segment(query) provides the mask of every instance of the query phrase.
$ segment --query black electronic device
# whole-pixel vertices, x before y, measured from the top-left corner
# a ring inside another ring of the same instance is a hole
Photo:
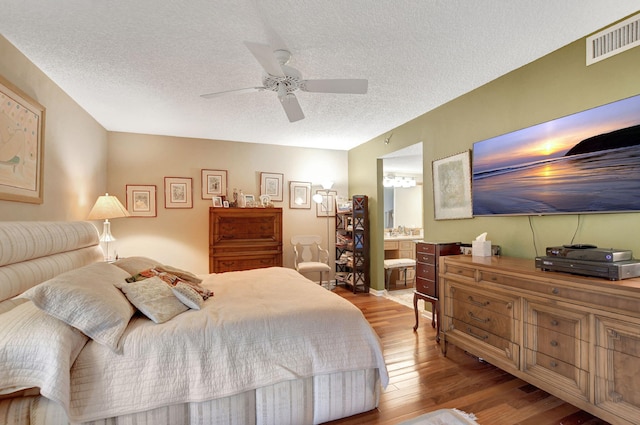
[[[612,261],[613,262],[581,260],[563,257],[543,256],[535,258],[535,267],[545,271],[549,271],[564,272],[594,277],[600,277],[612,280],[619,280],[636,277],[640,277],[640,261],[636,260]]]
[[[549,257],[553,257],[600,262],[615,262],[632,260],[633,256],[632,251],[628,250],[609,248],[598,248],[594,245],[578,244],[580,245],[567,245],[551,247],[546,247],[546,255]]]

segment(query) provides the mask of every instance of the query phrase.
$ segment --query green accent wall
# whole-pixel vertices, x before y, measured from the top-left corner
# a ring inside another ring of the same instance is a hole
[[[379,158],[391,152],[422,141],[424,166],[423,221],[425,239],[469,242],[482,232],[487,232],[492,243],[501,245],[503,255],[530,259],[533,263],[535,255],[543,255],[546,247],[569,243],[575,235],[574,243],[591,243],[603,247],[630,249],[640,259],[640,213],[539,216],[489,217],[455,220],[434,220],[433,196],[432,161],[470,150],[475,142],[528,127],[618,100],[640,94],[640,48],[635,48],[587,67],[585,60],[585,39],[581,39],[418,117],[349,151],[349,194],[368,194],[370,198],[371,256],[372,289],[384,290],[383,258],[382,195],[382,162]],[[390,144],[384,145],[384,136],[392,131],[394,136]]]

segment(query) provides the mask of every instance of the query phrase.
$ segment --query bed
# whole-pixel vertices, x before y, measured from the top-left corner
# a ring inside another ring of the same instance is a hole
[[[197,276],[144,257],[123,258],[113,263],[104,263],[95,227],[89,222],[0,222],[0,424],[173,424],[257,424],[318,424],[374,409],[388,380],[380,341],[360,311],[349,302],[306,279],[293,270],[280,267]],[[135,283],[141,272],[161,268],[179,277],[179,285],[158,284],[156,276]]]

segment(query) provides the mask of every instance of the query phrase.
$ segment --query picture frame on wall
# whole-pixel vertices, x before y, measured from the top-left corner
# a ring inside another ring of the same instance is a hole
[[[221,170],[201,169],[201,179],[202,199],[211,199],[216,196],[226,197],[227,193],[227,170]]]
[[[45,107],[28,96],[4,78],[0,76],[0,127],[4,129],[0,133],[0,140],[2,144],[0,151],[0,200],[5,200],[37,204],[42,204],[43,198],[44,130],[45,120]]]
[[[284,175],[281,173],[277,173],[261,172],[260,175],[261,180],[260,195],[269,195],[271,200],[272,201],[283,201],[283,185]]]
[[[435,220],[473,218],[472,204],[471,181],[470,150],[452,156],[437,160],[432,162],[433,179],[434,189],[434,198]]]
[[[311,182],[290,181],[289,194],[289,207],[292,209],[311,209]]]
[[[165,208],[169,209],[192,208],[193,206],[192,191],[192,178],[182,177],[164,177],[165,193]]]
[[[322,197],[322,201],[316,204],[316,217],[335,217],[335,208],[337,193],[337,191],[325,190],[316,190],[316,194],[320,194]]]
[[[131,217],[157,217],[156,197],[157,189],[156,185],[126,185],[126,207]]]

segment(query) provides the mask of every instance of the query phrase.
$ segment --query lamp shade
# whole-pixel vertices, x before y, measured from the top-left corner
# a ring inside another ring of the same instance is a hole
[[[104,195],[99,197],[89,214],[88,219],[92,220],[118,218],[131,216],[127,210],[115,196],[111,196],[107,193]]]

